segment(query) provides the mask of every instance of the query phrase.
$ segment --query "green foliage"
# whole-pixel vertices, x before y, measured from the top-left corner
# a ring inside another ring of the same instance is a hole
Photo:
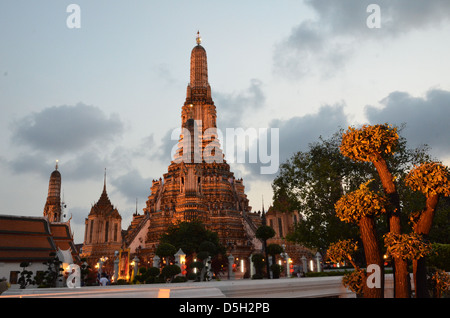
[[[177,251],[176,247],[169,243],[160,243],[157,248],[155,252],[156,256],[157,254],[160,258],[167,257],[173,257],[174,255]]]
[[[44,273],[43,277],[38,278],[43,280],[40,281],[40,286],[43,287],[56,287],[58,278],[62,277],[61,271],[63,271],[63,268],[61,267],[62,263],[58,258],[55,253],[50,253],[51,258],[52,257],[49,261],[42,263],[47,266],[47,270]]]
[[[276,244],[272,243],[267,246],[267,250],[268,254],[272,255],[275,258],[276,255],[283,253],[283,248],[278,244]]]
[[[433,243],[432,246],[432,250],[427,259],[427,265],[433,267],[447,271],[450,271],[450,244],[445,244]]]
[[[20,266],[22,269],[21,273],[20,271],[20,276],[18,280],[19,286],[20,284],[20,289],[25,289],[28,285],[36,283],[35,282],[32,278],[32,276],[33,272],[31,271],[26,270],[26,268],[31,264],[28,262],[22,262],[21,261]]]
[[[275,236],[275,232],[271,227],[266,225],[261,225],[263,226],[258,227],[256,231],[255,236],[260,239],[265,241]]]
[[[450,244],[450,197],[441,197],[437,206],[436,211],[434,218],[432,227],[429,234],[429,239],[434,242],[445,244]]]
[[[194,220],[189,222],[181,222],[169,226],[167,233],[161,236],[160,243],[168,243],[173,245],[178,250],[180,247],[187,256],[188,256],[199,252],[199,248],[205,241],[213,243],[216,247],[214,255],[220,254],[225,254],[226,252],[225,248],[220,243],[217,233],[206,229],[203,223],[197,220]]]
[[[273,279],[274,277],[275,279],[280,277],[280,275],[283,271],[283,267],[281,265],[277,264],[272,264],[270,267],[271,270],[273,275]]]
[[[166,280],[172,281],[174,276],[181,273],[181,268],[176,265],[167,265],[162,269],[161,274]]]
[[[274,207],[276,210],[288,213],[294,210],[298,210],[304,218],[294,226],[294,231],[285,236],[290,241],[299,243],[307,247],[322,250],[326,250],[331,243],[341,240],[359,238],[359,228],[353,224],[342,222],[335,214],[335,204],[344,194],[357,190],[361,184],[373,179],[371,190],[375,193],[382,190],[380,179],[375,167],[370,162],[360,161],[355,161],[345,156],[340,152],[343,130],[340,130],[328,139],[319,138],[318,142],[312,143],[306,151],[297,153],[280,166],[279,174],[272,183]],[[432,160],[428,154],[429,148],[425,146],[409,149],[405,138],[399,136],[396,147],[391,148],[391,155],[385,158],[390,171],[395,178],[396,187],[400,196],[401,206],[407,211],[416,211],[424,208],[423,194],[412,190],[404,184],[404,180],[407,174],[415,165]],[[450,233],[449,226],[434,229],[442,242],[449,241]],[[380,218],[376,221],[377,231],[381,233],[386,232],[388,227],[384,218]],[[401,215],[403,224],[407,224],[408,217],[406,213]],[[443,223],[450,225],[450,217],[442,220]],[[396,132],[401,133],[403,127],[399,127]]]
[[[139,283],[144,284],[153,283],[157,282],[157,277],[158,277],[160,273],[160,269],[155,267],[145,268],[146,267],[141,267],[140,269],[139,267],[138,275],[136,275],[134,279],[134,283]]]
[[[251,278],[255,279],[261,279],[263,276],[263,269],[266,263],[265,262],[265,258],[263,254],[256,254],[252,255],[252,261],[254,265],[256,273],[255,273],[254,277]]]

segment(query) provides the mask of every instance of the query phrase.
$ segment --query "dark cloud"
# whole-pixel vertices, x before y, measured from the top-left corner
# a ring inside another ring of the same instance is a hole
[[[344,112],[344,104],[337,104],[333,105],[322,105],[317,113],[293,117],[287,120],[274,119],[269,123],[270,128],[279,129],[278,160],[280,164],[284,162],[294,154],[299,151],[307,151],[309,143],[317,142],[321,136],[325,138],[331,137],[335,133],[341,128],[347,128],[349,122]],[[249,174],[245,177],[249,181],[254,180],[272,180],[277,174],[261,174],[261,167],[270,165],[259,162],[252,164],[245,164]],[[271,147],[268,152],[272,157],[276,154],[271,154]],[[268,139],[270,142],[271,138],[269,135]]]
[[[125,197],[128,202],[135,203],[137,198],[140,206],[145,202],[150,194],[150,188],[152,184],[152,178],[143,178],[139,172],[134,169],[119,177],[115,178],[111,181],[117,191],[118,191]]]
[[[65,179],[69,181],[102,180],[105,168],[109,169],[111,166],[111,162],[108,158],[108,156],[103,156],[99,153],[95,151],[86,151],[80,153],[76,156],[67,160],[67,161],[64,160],[60,162],[60,170]]]
[[[429,1],[417,0],[380,0],[376,1],[368,0],[309,0],[305,3],[313,8],[317,19],[303,21],[296,26],[286,38],[276,45],[274,53],[274,66],[275,72],[291,79],[296,78],[301,78],[312,73],[325,77],[332,77],[345,66],[351,57],[355,54],[362,43],[369,41],[380,41],[389,40],[409,32],[435,26],[448,21],[450,14],[450,2],[446,0],[433,0]],[[367,7],[371,4],[376,4],[380,7],[381,23],[381,28],[373,29],[367,27],[367,19],[373,12],[367,12]]]
[[[450,145],[449,141],[450,131],[450,92],[445,90],[433,89],[428,91],[425,97],[414,97],[407,93],[403,92],[394,92],[390,94],[380,102],[384,107],[366,106],[365,113],[370,124],[387,123],[399,126],[405,122],[406,126],[402,132],[402,134],[407,140],[410,147],[417,147],[426,144],[430,146],[432,153],[438,156],[450,156]]]
[[[181,132],[181,128],[175,128],[168,130],[165,134],[161,139],[161,143],[156,149],[150,156],[153,159],[155,159],[163,163],[169,164],[173,159],[172,152],[173,148],[177,146],[179,137]]]
[[[13,131],[12,138],[13,143],[29,146],[32,149],[61,155],[62,154],[81,150],[91,145],[96,144],[104,145],[112,141],[121,136],[124,130],[124,125],[117,115],[111,115],[108,117],[100,108],[80,103],[74,106],[69,106],[65,105],[50,107],[38,112],[33,113],[14,122],[12,128]]]
[[[50,163],[46,157],[42,153],[32,154],[27,153],[19,155],[13,160],[3,159],[2,163],[10,168],[13,172],[17,174],[28,173],[36,173],[36,174],[46,178],[50,176],[51,171],[53,171],[55,167],[55,161]]]
[[[307,0],[306,3],[314,9],[318,16],[318,21],[325,24],[334,35],[348,35],[395,36],[416,29],[420,29],[438,24],[449,19],[450,7],[450,2],[446,0],[431,0],[427,1],[419,0],[379,0],[375,1],[371,0],[341,0],[337,1],[331,0]],[[380,7],[381,17],[381,27],[378,33],[373,33],[371,29],[367,28],[366,21],[371,12],[367,12],[367,7],[371,4],[376,4]]]
[[[243,123],[242,119],[250,112],[264,107],[266,99],[262,89],[263,83],[257,79],[252,79],[248,88],[242,91],[235,93],[228,93],[214,92],[214,98],[217,109],[217,127],[224,132],[226,128],[233,128],[242,127]]]

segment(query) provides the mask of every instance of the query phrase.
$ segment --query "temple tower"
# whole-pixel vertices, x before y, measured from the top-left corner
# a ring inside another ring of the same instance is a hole
[[[111,202],[108,196],[106,188],[106,169],[105,171],[103,190],[99,199],[96,203],[92,205],[88,218],[85,219],[85,233],[82,256],[88,258],[88,263],[92,262],[96,263],[100,257],[113,257],[115,251],[119,251],[122,245],[121,226],[122,219],[118,211]]]
[[[207,52],[202,45],[200,35],[197,33],[196,46],[191,50],[190,67],[190,81],[187,88],[186,99],[181,110],[181,132],[177,150],[167,172],[158,180],[153,180],[151,188],[151,194],[148,198],[144,212],[150,220],[145,248],[151,250],[158,244],[160,235],[164,233],[170,225],[179,221],[190,221],[196,219],[202,221],[208,229],[218,233],[219,238],[224,246],[228,247],[235,256],[244,257],[249,256],[251,252],[260,248],[254,246],[254,231],[261,221],[259,216],[251,212],[242,179],[236,179],[225,159],[218,139],[216,121],[217,115],[208,80]]]
[[[43,214],[50,222],[61,222],[61,214],[62,210],[61,203],[61,175],[58,169],[58,160],[56,161],[55,170],[51,174],[49,182],[48,194],[44,209]]]

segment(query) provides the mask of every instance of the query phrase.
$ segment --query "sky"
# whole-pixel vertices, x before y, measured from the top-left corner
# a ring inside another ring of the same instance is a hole
[[[62,190],[76,243],[83,243],[85,219],[102,194],[105,168],[108,196],[122,216],[122,229],[128,228],[136,208],[141,214],[150,191],[152,180],[161,178],[170,163],[172,147],[177,143],[170,134],[181,125],[181,108],[185,101],[190,69],[190,54],[199,30],[208,56],[209,81],[217,111],[218,129],[235,128],[278,131],[278,140],[269,140],[273,163],[285,161],[298,151],[307,151],[308,144],[330,136],[341,128],[381,123],[406,125],[402,133],[411,148],[429,144],[431,155],[450,165],[450,2],[446,0],[285,0],[275,1],[261,0],[229,1],[77,0],[1,0],[0,8],[0,214],[42,216],[47,195],[49,178],[57,159],[62,177]],[[236,178],[243,178],[250,204],[255,212],[272,204],[271,184],[277,173],[261,174],[261,167],[268,163],[259,156],[257,162],[230,163]],[[261,147],[263,139],[252,139],[248,147]]]

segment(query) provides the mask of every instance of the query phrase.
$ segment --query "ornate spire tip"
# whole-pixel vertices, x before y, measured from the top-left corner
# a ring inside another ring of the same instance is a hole
[[[202,41],[199,31],[197,33],[196,42],[199,46],[200,45]]]

